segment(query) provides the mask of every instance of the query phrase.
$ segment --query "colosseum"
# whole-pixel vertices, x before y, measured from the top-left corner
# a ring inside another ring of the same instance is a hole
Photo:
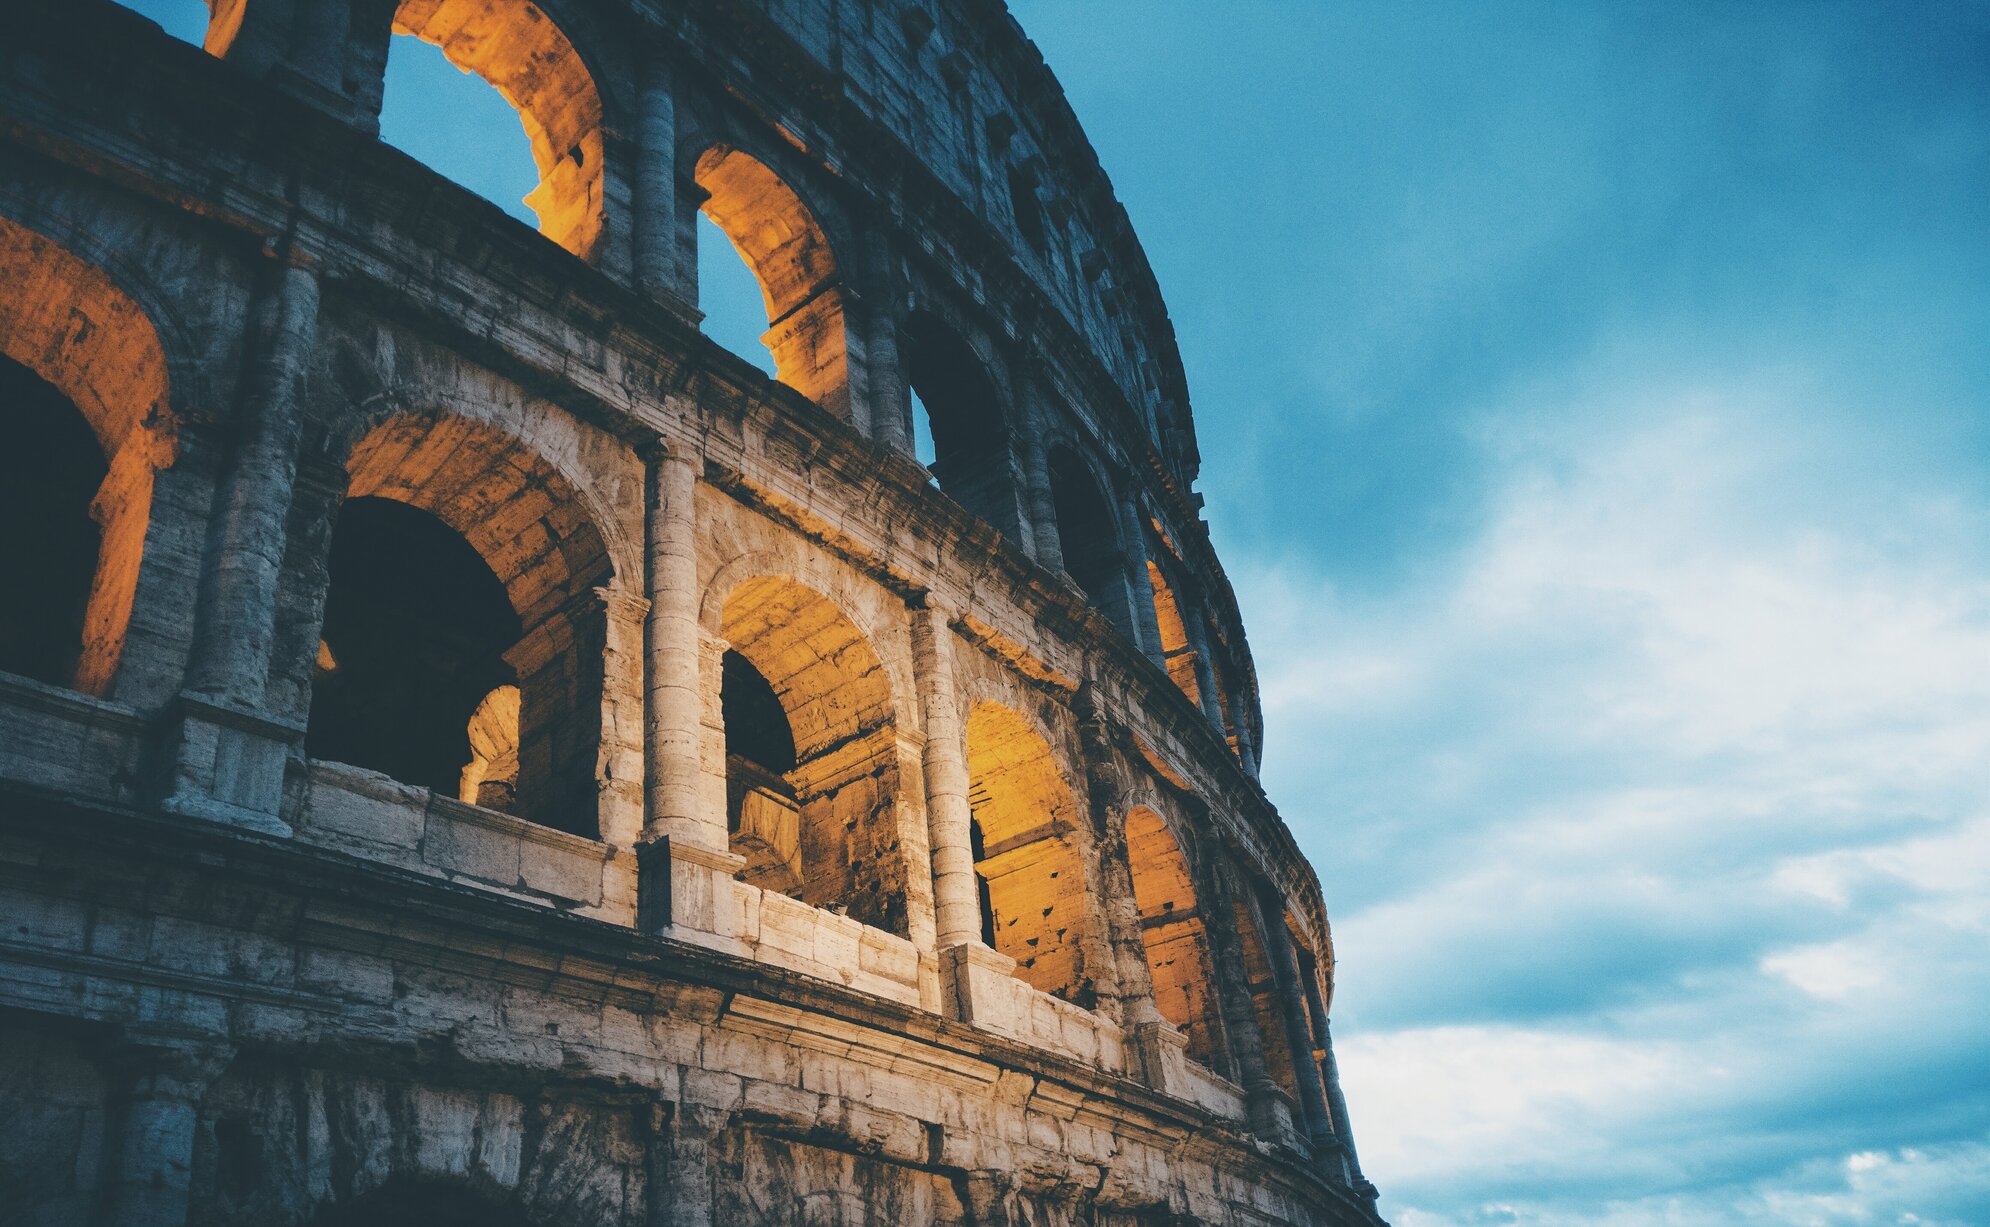
[[[0,389],[9,443],[0,463],[0,1221],[22,1225],[1116,1227],[1381,1224],[1355,1153],[1328,1032],[1334,961],[1319,883],[1256,779],[1261,705],[1237,607],[1199,513],[1198,456],[1182,366],[1154,275],[1055,77],[1000,0],[214,0],[203,48],[108,0],[18,0],[0,54]],[[429,42],[517,110],[540,175],[528,227],[378,137],[388,51],[396,36]],[[764,298],[773,379],[702,333],[696,247],[703,217],[737,247]]]

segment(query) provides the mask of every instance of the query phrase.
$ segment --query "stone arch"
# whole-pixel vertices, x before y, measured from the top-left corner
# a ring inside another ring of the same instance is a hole
[[[936,453],[930,469],[942,490],[969,511],[1001,527],[1011,519],[1004,504],[1012,504],[1008,435],[1002,395],[987,360],[964,336],[928,310],[913,312],[902,325],[900,350],[909,386],[926,412]]]
[[[774,356],[778,378],[839,418],[850,415],[849,339],[841,271],[826,229],[799,194],[763,161],[728,144],[709,146],[695,161],[693,176],[704,197],[702,211],[727,235],[760,284],[770,327],[762,339]]]
[[[728,823],[734,850],[749,859],[743,878],[820,908],[839,911],[869,925],[904,937],[908,931],[907,874],[895,810],[900,778],[896,708],[889,676],[869,639],[842,608],[819,590],[788,576],[763,572],[728,580],[716,614],[716,636],[768,687],[784,718],[794,760],[792,768],[777,773],[728,757]],[[721,676],[717,704],[722,724],[726,705]]]
[[[95,694],[108,694],[117,672],[131,620],[150,517],[155,474],[173,462],[175,446],[166,349],[149,313],[101,268],[34,230],[0,217],[0,268],[13,290],[0,299],[0,354],[44,382],[86,422],[105,463],[94,487],[65,490],[97,530],[77,533],[77,549],[95,535],[94,553],[79,618],[61,617],[58,622],[75,622],[75,661],[50,662],[41,679]],[[37,599],[36,586],[17,573],[4,585],[21,600]],[[22,532],[17,545],[33,546],[37,538]]]
[[[592,838],[602,834],[609,762],[602,743],[607,696],[603,676],[616,571],[607,544],[578,491],[552,464],[519,439],[483,422],[447,412],[395,414],[376,424],[352,447],[346,462],[345,508],[333,533],[332,558],[340,559],[340,529],[354,509],[392,502],[425,515],[485,567],[513,621],[479,642],[509,639],[495,650],[502,669],[453,656],[449,694],[429,696],[440,706],[427,717],[446,722],[449,737],[461,740],[459,771],[486,757],[479,745],[516,754],[517,776],[510,784],[518,816]],[[353,665],[338,642],[342,578],[335,570],[327,596],[319,678],[312,697],[311,732],[322,744],[335,724],[365,713],[368,701],[384,691],[361,676],[350,683],[338,674]],[[495,693],[508,684],[518,687],[516,731],[480,727],[507,714],[508,702]],[[388,608],[385,625],[418,633],[406,609]],[[411,535],[417,523],[401,512],[395,534]],[[448,779],[410,780],[456,794]],[[432,551],[417,555],[416,565],[439,566]],[[437,651],[461,651],[455,641],[435,645]],[[505,782],[488,774],[478,781],[488,787]],[[377,667],[386,668],[393,655],[379,652]],[[477,582],[463,563],[464,584]]]
[[[595,76],[565,31],[538,5],[526,0],[401,0],[394,13],[393,31],[436,45],[453,65],[488,82],[509,102],[521,118],[541,180],[524,200],[539,219],[540,233],[585,260],[595,256],[604,231],[604,107]]]
[[[1118,520],[1108,493],[1110,487],[1098,470],[1069,444],[1059,444],[1050,448],[1047,459],[1060,546],[1067,574],[1106,617],[1130,639],[1135,639],[1133,608]]]
[[[1082,811],[1045,737],[1009,707],[984,700],[969,712],[966,737],[976,874],[985,885],[986,935],[995,949],[1017,961],[1017,975],[1040,990],[1089,1007],[1093,988],[1083,954],[1088,912],[1087,879],[1078,831]]]
[[[1126,819],[1127,851],[1156,1006],[1162,1015],[1187,1036],[1189,1054],[1205,1065],[1217,1069],[1222,1048],[1220,1014],[1205,924],[1189,863],[1167,822],[1155,810],[1144,805],[1131,808]]]
[[[1198,675],[1199,657],[1188,631],[1193,612],[1185,609],[1181,590],[1169,579],[1173,567],[1163,566],[1163,556],[1150,552],[1146,567],[1154,602],[1155,618],[1164,667],[1177,687],[1194,703],[1202,704],[1202,686]]]

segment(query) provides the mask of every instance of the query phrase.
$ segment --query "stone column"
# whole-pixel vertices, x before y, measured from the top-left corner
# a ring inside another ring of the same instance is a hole
[[[867,380],[871,402],[870,419],[871,436],[877,443],[910,457],[913,453],[908,388],[902,366],[898,342],[898,323],[891,294],[874,290],[867,300],[869,332]]]
[[[1291,1142],[1296,1139],[1289,1103],[1270,1074],[1254,998],[1247,978],[1241,934],[1235,929],[1240,905],[1226,867],[1218,863],[1222,854],[1211,846],[1199,868],[1201,897],[1209,901],[1206,928],[1210,938],[1216,987],[1238,1079],[1245,1091],[1250,1129],[1264,1139]]]
[[[317,272],[292,259],[277,272],[277,282],[259,304],[258,352],[242,424],[243,432],[223,487],[221,519],[215,549],[204,572],[201,630],[196,639],[188,687],[200,695],[252,706],[261,699],[269,668],[279,575],[286,539],[286,524],[302,433],[301,386],[315,340],[319,293]]]
[[[699,579],[696,552],[695,492],[697,483],[696,452],[673,442],[648,456],[645,515],[649,602],[644,641],[646,679],[645,760],[645,825],[639,848],[639,927],[652,934],[672,926],[730,939],[732,932],[731,880],[745,860],[731,852],[722,809],[714,814],[701,804],[702,704],[700,685]]]
[[[632,850],[638,845],[647,825],[644,679],[647,673],[644,654],[648,601],[617,589],[603,587],[592,590],[603,611],[600,711],[600,731],[595,774],[599,795],[597,807],[601,839],[616,849]]]
[[[1135,501],[1128,499],[1118,505],[1127,575],[1131,591],[1131,620],[1138,645],[1165,673],[1166,659],[1162,649],[1153,589],[1147,566],[1146,534],[1140,511]]]
[[[1027,504],[1033,528],[1034,557],[1038,563],[1054,573],[1065,570],[1048,462],[1049,410],[1041,388],[1033,376],[1021,376],[1018,384],[1028,409],[1023,419],[1021,447],[1027,488]]]
[[[947,610],[929,597],[911,613],[913,660],[924,720],[923,766],[933,874],[938,949],[981,943],[982,926],[970,835],[971,813],[963,724],[954,687],[951,625]]]
[[[942,991],[953,1017],[1012,1032],[1018,1021],[1014,1016],[1015,961],[984,944],[970,828],[972,820],[964,727],[953,682],[952,631],[948,611],[928,595],[911,612],[911,646],[924,726],[922,758],[934,893],[936,940]]]
[[[636,203],[634,223],[635,256],[638,284],[644,293],[654,299],[672,298],[688,304],[696,292],[687,293],[680,266],[678,222],[674,72],[660,51],[652,50],[642,66],[636,130]]]
[[[1340,1151],[1344,1178],[1347,1184],[1358,1191],[1366,1184],[1360,1169],[1345,1101],[1339,1083],[1337,1066],[1332,1047],[1329,1016],[1315,971],[1317,966],[1302,959],[1302,970],[1308,1008],[1319,1051],[1323,1053],[1320,1064],[1329,1120]]]
[[[125,1081],[112,1115],[106,1221],[125,1227],[184,1227],[188,1220],[188,1201],[199,1106],[214,1078],[222,1072],[232,1055],[232,1048],[206,1040],[171,1037],[127,1037],[112,1058],[111,1065]]]
[[[318,275],[292,247],[256,306],[255,358],[239,420],[241,433],[221,488],[219,518],[210,535],[186,686],[181,694],[172,750],[173,771],[165,804],[172,811],[288,835],[278,816],[284,763],[290,748],[302,741],[302,726],[262,711],[276,633],[279,586],[302,433],[302,385],[315,342],[319,297]]]
[[[1192,651],[1201,706],[1220,737],[1226,733],[1224,715],[1205,622],[1200,615],[1201,601],[1185,590],[1176,594]]]
[[[1310,1139],[1317,1145],[1330,1146],[1334,1140],[1318,1063],[1314,1055],[1316,1050],[1301,982],[1303,976],[1277,903],[1260,891],[1254,891],[1253,906],[1272,968],[1281,1011],[1293,1057],[1301,1107]]]

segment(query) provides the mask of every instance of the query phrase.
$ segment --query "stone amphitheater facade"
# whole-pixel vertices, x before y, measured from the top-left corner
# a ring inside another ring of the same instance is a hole
[[[17,0],[0,43],[0,394],[7,399],[0,666],[0,1219],[10,1224],[1089,1225],[1380,1223],[1352,1143],[1327,1029],[1334,960],[1317,880],[1255,778],[1262,717],[1242,625],[1191,491],[1198,463],[1183,372],[1154,276],[1056,80],[999,0],[216,0],[204,50],[105,0]],[[518,109],[539,168],[536,232],[377,139],[387,51],[395,34],[430,41]],[[777,381],[700,334],[695,243],[701,211],[730,238],[762,284]],[[934,459],[913,458],[913,412],[930,418]]]

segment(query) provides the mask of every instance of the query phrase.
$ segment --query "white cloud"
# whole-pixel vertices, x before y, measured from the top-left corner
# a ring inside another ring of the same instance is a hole
[[[1785,371],[1670,391],[1614,356],[1583,386],[1528,390],[1485,419],[1479,438],[1498,481],[1480,534],[1454,565],[1383,597],[1353,597],[1289,571],[1238,576],[1266,684],[1269,779],[1338,901],[1359,900],[1336,917],[1343,1068],[1365,1161],[1402,1223],[1953,1223],[1956,1184],[1984,1175],[1990,1085],[1943,1085],[1944,1062],[1985,1068],[1969,1037],[1990,1014],[1990,545],[1954,535],[1955,524],[1990,520],[1958,492],[1915,492],[1875,526],[1831,482],[1860,480],[1861,439],[1818,428],[1804,382]],[[1873,1145],[1856,1147],[1844,1081],[1863,1072],[1882,1081],[1869,1098]]]

